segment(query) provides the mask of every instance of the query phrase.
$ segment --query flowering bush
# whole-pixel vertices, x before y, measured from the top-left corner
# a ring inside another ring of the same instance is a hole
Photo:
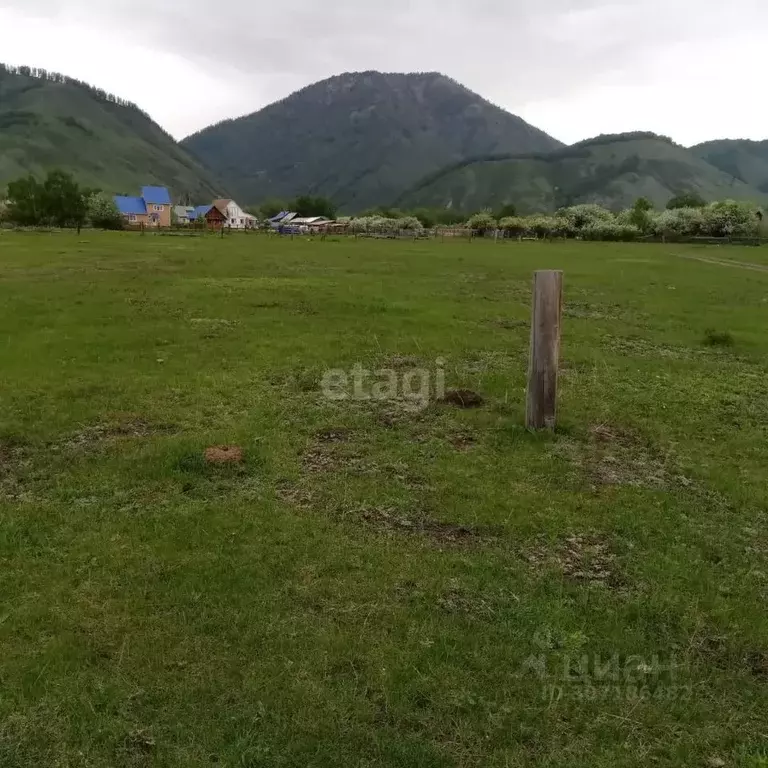
[[[93,195],[87,199],[87,218],[93,227],[97,228],[110,230],[121,229],[123,225],[123,218],[112,198],[103,193],[99,193]]]
[[[567,220],[571,229],[577,231],[601,223],[612,223],[614,220],[614,214],[610,211],[597,204],[583,204],[561,209],[557,212],[557,216]]]
[[[651,230],[656,236],[671,237],[694,237],[704,233],[705,222],[702,210],[695,208],[677,208],[663,211],[653,217],[651,224]]]
[[[582,229],[581,234],[582,238],[586,240],[631,242],[637,240],[641,234],[640,228],[632,224],[620,224],[613,221],[607,221],[605,222],[597,222]]]
[[[486,212],[474,214],[467,222],[467,227],[470,229],[483,231],[495,229],[497,228],[497,222],[491,214]]]
[[[424,227],[420,219],[414,216],[407,216],[400,219],[396,220],[399,225],[399,229],[403,230],[416,231],[423,230]]]
[[[529,233],[528,218],[515,216],[513,217],[504,217],[499,222],[499,228],[511,236],[521,236]]]
[[[730,236],[743,237],[755,237],[759,235],[761,221],[758,207],[750,203],[728,200],[713,203],[703,209],[704,224],[703,229],[704,234],[715,237],[726,237]]]
[[[357,233],[373,233],[394,234],[402,230],[408,230],[413,231],[422,230],[423,226],[418,218],[410,216],[401,218],[392,218],[380,216],[366,216],[347,219],[345,222],[350,231]]]

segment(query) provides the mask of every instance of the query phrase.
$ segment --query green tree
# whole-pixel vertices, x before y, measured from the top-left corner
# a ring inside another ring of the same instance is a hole
[[[123,223],[123,218],[114,202],[113,198],[101,192],[99,193],[90,195],[87,199],[87,217],[93,227],[108,230],[117,230],[122,229]]]
[[[288,210],[288,206],[284,201],[277,199],[270,199],[262,202],[258,208],[260,217],[266,219],[270,219],[282,212]]]
[[[430,229],[437,224],[437,219],[435,213],[425,208],[418,209],[413,212],[413,216],[418,219],[424,228]]]
[[[88,211],[87,201],[82,191],[72,175],[60,170],[54,170],[49,172],[42,186],[42,202],[45,219],[58,227],[77,226],[78,232],[86,220]]]
[[[507,203],[502,206],[494,215],[497,220],[508,218],[513,218],[517,216],[517,209],[515,205],[511,203]]]
[[[645,197],[640,197],[635,202],[629,216],[629,223],[643,233],[650,230],[652,223],[652,219],[653,203]]]
[[[335,219],[337,210],[335,205],[330,199],[319,196],[301,195],[289,207],[301,217],[306,217],[321,216],[330,219]]]
[[[438,223],[445,226],[449,226],[463,224],[467,219],[466,213],[452,209],[441,209],[435,213],[435,217]]]
[[[36,226],[42,223],[44,215],[42,196],[42,187],[32,174],[9,183],[7,193],[8,199],[6,216],[10,222],[22,226]]]
[[[698,194],[693,192],[688,192],[677,195],[670,199],[666,206],[667,210],[674,210],[684,208],[704,208],[707,204],[705,200]]]
[[[469,229],[476,230],[482,237],[488,230],[497,229],[497,222],[491,213],[487,212],[480,212],[470,217],[466,225]]]

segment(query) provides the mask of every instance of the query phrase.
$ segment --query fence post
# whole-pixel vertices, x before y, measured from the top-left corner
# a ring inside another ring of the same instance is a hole
[[[534,281],[530,357],[528,379],[526,419],[526,427],[532,430],[556,428],[558,377],[561,330],[563,279],[563,271],[543,270],[535,272]]]

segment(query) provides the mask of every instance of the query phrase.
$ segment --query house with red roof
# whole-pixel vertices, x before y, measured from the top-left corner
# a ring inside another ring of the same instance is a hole
[[[141,189],[141,196],[137,197],[123,196],[115,196],[114,202],[127,223],[134,226],[143,225],[149,227],[170,227],[172,205],[169,191],[165,187],[146,186]]]

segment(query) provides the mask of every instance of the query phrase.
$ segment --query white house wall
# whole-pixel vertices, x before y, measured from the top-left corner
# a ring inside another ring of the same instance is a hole
[[[229,226],[233,229],[243,229],[247,228],[247,223],[249,219],[253,219],[253,217],[246,213],[236,202],[232,201],[227,207],[226,212]]]

